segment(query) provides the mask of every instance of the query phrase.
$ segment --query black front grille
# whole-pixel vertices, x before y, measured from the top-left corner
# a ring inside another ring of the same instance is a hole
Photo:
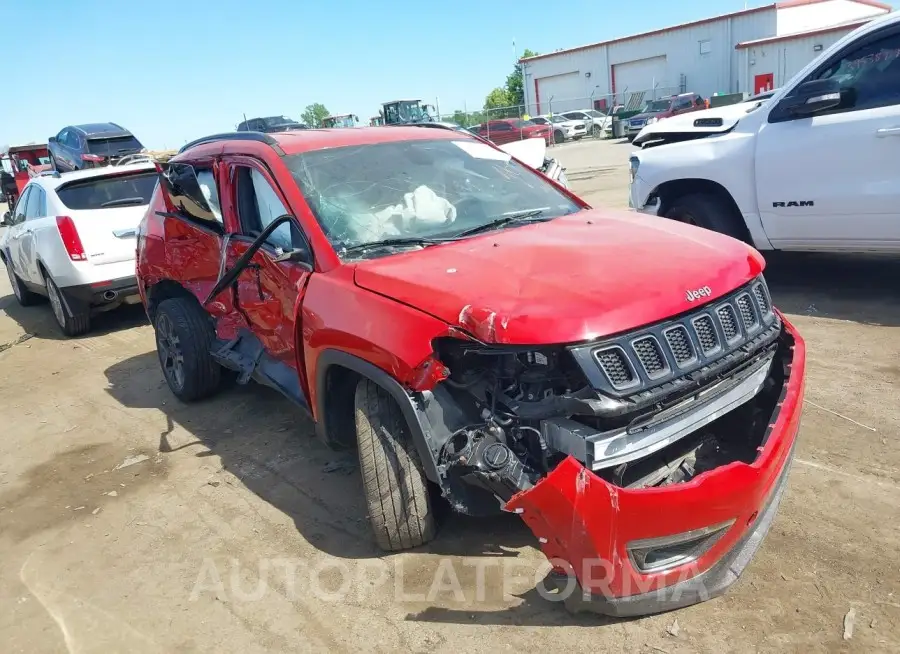
[[[652,378],[667,371],[668,367],[665,357],[662,353],[659,345],[654,337],[648,336],[633,342],[632,346],[647,375]]]
[[[597,360],[613,387],[617,389],[626,388],[634,383],[635,379],[625,353],[621,348],[613,347],[596,353]]]
[[[765,315],[771,311],[771,305],[766,290],[762,284],[755,284],[753,290],[757,304],[760,308],[762,314]]]
[[[748,294],[744,293],[737,297],[737,305],[740,312],[743,324],[747,330],[753,330],[757,325],[757,319],[752,300]]]
[[[701,350],[704,354],[708,354],[717,350],[719,346],[718,337],[712,320],[709,315],[703,314],[693,321],[694,328]]]
[[[780,327],[763,278],[759,277],[745,287],[673,319],[623,334],[603,342],[573,346],[569,349],[595,389],[619,397],[643,397],[656,392],[656,388],[709,366],[743,348],[747,356],[761,347],[766,347],[776,337]]]
[[[734,310],[730,304],[721,306],[717,309],[717,313],[726,341],[730,342],[740,335],[740,332]]]
[[[685,326],[678,325],[665,332],[666,340],[676,362],[680,366],[695,360],[694,348]]]

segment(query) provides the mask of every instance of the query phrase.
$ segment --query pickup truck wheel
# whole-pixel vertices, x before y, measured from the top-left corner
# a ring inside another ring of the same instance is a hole
[[[222,386],[222,367],[211,357],[210,352],[215,336],[207,314],[191,299],[178,297],[165,300],[157,306],[154,323],[158,356],[167,384],[174,395],[186,403],[212,396]]]
[[[385,390],[368,379],[361,379],[355,391],[355,418],[360,465],[370,521],[378,546],[387,551],[395,551],[414,547],[430,541],[435,535],[436,525],[428,491],[427,481],[418,455],[399,406]]]
[[[739,220],[734,214],[733,208],[722,198],[716,195],[707,193],[696,193],[683,196],[675,200],[665,213],[665,217],[721,233],[741,240],[745,240]]]
[[[564,142],[565,140],[565,136],[563,132],[558,130],[554,132],[554,143],[559,144]]]

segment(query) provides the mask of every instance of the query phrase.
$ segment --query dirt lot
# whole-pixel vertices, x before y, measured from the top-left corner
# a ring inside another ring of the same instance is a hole
[[[16,304],[4,274],[0,283],[0,368],[2,372],[0,462],[0,637],[3,652],[98,652],[468,651],[898,651],[900,647],[900,414],[897,407],[900,382],[900,261],[827,257],[777,257],[768,274],[777,304],[797,323],[809,346],[808,392],[797,458],[787,495],[772,531],[740,582],[723,598],[665,615],[624,622],[570,614],[535,591],[544,560],[527,529],[513,516],[486,521],[449,516],[435,542],[417,551],[382,558],[370,541],[354,457],[334,454],[313,438],[311,423],[275,394],[259,387],[240,388],[190,409],[172,399],[159,370],[151,331],[138,307],[103,316],[88,338],[62,340],[46,305],[23,310]],[[568,167],[574,187],[596,206],[624,206],[629,146],[587,142],[554,149]],[[844,615],[856,611],[852,639],[842,640]]]

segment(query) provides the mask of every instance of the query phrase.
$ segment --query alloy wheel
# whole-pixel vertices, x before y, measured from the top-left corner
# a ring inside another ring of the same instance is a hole
[[[47,289],[50,302],[54,315],[59,324],[64,327],[66,322],[64,309],[59,292],[53,280],[47,279]]]
[[[184,370],[184,359],[180,341],[172,322],[167,315],[161,314],[157,320],[156,331],[157,349],[164,374],[171,385],[180,391],[183,387],[185,379]]]
[[[22,300],[21,292],[18,281],[12,269],[11,263],[7,263],[5,267],[7,271],[12,288],[17,299],[20,301]]]

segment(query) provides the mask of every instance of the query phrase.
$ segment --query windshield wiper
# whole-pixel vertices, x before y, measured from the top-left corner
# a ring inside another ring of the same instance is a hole
[[[142,204],[145,202],[143,197],[129,197],[105,202],[100,205],[103,208],[116,206],[120,206],[138,204]]]
[[[459,237],[464,237],[473,235],[499,228],[512,223],[521,222],[530,222],[534,219],[541,216],[547,209],[533,209],[506,214],[499,218],[485,224],[465,230],[456,235]],[[540,218],[540,220],[547,220],[550,218]]]
[[[405,237],[401,238],[393,238],[363,243],[342,248],[341,253],[351,253],[365,251],[371,249],[386,247],[396,247],[422,245],[420,246],[434,245],[450,241],[455,239],[440,238],[442,239],[419,237]]]

